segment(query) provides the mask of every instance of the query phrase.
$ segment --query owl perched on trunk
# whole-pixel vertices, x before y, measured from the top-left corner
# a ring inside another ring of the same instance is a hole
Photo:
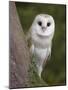
[[[55,23],[53,17],[47,14],[40,14],[36,16],[33,22],[31,27],[30,28],[30,34],[32,42],[32,44],[30,50],[33,55],[34,55],[36,60],[35,61],[36,66],[38,73],[38,74],[41,78],[41,73],[43,69],[43,65],[45,61],[46,62],[49,56],[50,55],[51,55],[52,40],[54,35],[55,27]]]

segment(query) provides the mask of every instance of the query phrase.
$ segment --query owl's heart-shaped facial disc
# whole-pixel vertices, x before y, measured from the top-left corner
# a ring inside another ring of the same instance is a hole
[[[41,15],[37,15],[32,25],[32,31],[36,33],[37,35],[44,36],[49,36],[53,33],[54,33],[55,28],[54,30],[55,27],[55,23],[53,17],[47,14],[39,14]]]

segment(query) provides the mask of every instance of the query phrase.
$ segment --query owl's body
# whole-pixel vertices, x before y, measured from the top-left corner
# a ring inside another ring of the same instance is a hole
[[[49,55],[51,55],[52,40],[53,38],[54,32],[54,28],[55,26],[54,21],[52,17],[52,16],[45,14],[40,14],[38,15],[37,15],[30,29],[31,31],[31,35],[32,45],[30,51],[31,49],[32,54],[34,54],[36,59],[35,61],[38,73],[39,76],[41,76],[41,73],[43,69],[43,67],[44,61],[45,63]]]

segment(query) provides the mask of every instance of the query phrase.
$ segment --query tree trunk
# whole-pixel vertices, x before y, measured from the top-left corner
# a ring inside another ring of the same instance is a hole
[[[26,87],[27,86],[28,88],[29,82],[29,76],[28,72],[30,61],[29,50],[27,46],[27,42],[26,42],[24,34],[20,23],[16,9],[15,2],[10,1],[9,4],[9,46],[10,50],[9,65],[9,74],[10,72],[9,77],[9,88],[17,88]]]

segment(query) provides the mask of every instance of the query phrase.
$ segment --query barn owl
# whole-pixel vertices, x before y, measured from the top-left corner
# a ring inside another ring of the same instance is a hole
[[[55,27],[55,23],[53,17],[47,14],[40,14],[36,16],[33,22],[31,27],[30,28],[30,32],[32,43],[31,48],[30,49],[31,53],[35,55],[35,60],[36,58],[35,62],[37,70],[39,76],[41,77],[41,73],[43,69],[43,65],[45,61],[46,62],[48,58],[49,54],[50,56],[51,54],[52,40],[54,35]]]

